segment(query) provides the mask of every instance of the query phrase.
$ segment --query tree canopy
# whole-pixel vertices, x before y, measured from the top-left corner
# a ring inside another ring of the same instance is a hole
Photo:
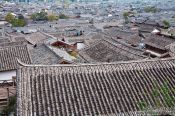
[[[8,13],[5,18],[6,21],[12,24],[12,26],[17,27],[22,27],[26,25],[26,22],[23,15],[22,14],[17,17],[16,18],[13,14],[12,16],[12,13]]]
[[[16,18],[14,17],[16,16],[12,15],[13,14],[9,12],[5,17],[5,20],[10,23]]]
[[[40,11],[42,12],[32,14],[31,19],[35,21],[39,21],[48,20],[47,13],[43,11]]]
[[[16,19],[18,18],[15,19],[11,22],[12,26],[17,27],[23,27],[27,24],[26,23],[24,19]]]
[[[123,16],[125,20],[125,23],[128,23],[129,12],[125,12],[124,11]]]
[[[61,19],[68,19],[69,17],[64,14],[60,14],[59,17]]]
[[[166,20],[164,20],[163,23],[165,28],[169,28],[170,27],[170,23]]]
[[[52,15],[48,15],[48,21],[52,21],[60,19],[59,18],[59,17],[53,14]]]
[[[42,11],[41,12],[32,14],[31,17],[32,20],[35,21],[52,21],[60,19],[59,18],[59,17],[53,14],[49,15],[46,13],[48,12]]]

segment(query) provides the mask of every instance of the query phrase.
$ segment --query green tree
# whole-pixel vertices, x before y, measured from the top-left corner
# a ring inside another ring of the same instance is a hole
[[[11,114],[10,113],[14,112],[15,114],[16,108],[16,97],[14,96],[15,97],[10,97],[9,100],[9,104],[8,102],[7,106],[4,107],[2,111],[3,114],[7,116]]]
[[[26,25],[26,21],[23,19],[15,19],[11,22],[12,26],[17,27],[22,27]]]
[[[48,20],[47,13],[43,11],[39,12],[41,13],[35,13],[31,15],[31,19],[34,21],[39,21]]]
[[[49,21],[52,21],[60,19],[57,17],[59,16],[54,15],[50,15],[47,17]]]
[[[39,18],[39,20],[47,20],[47,13],[43,11],[37,14]]]
[[[129,18],[128,18],[129,16],[129,12],[124,12],[123,15],[123,17],[125,21],[125,23],[128,23],[129,22]]]
[[[64,14],[60,14],[59,17],[61,19],[68,19],[69,17]]]
[[[31,19],[34,21],[36,21],[37,17],[37,16],[36,12],[35,14],[32,14],[30,18]]]
[[[12,13],[8,13],[5,17],[5,20],[10,23],[16,18],[14,17],[16,16],[12,15]]]
[[[165,28],[169,28],[170,27],[170,23],[166,20],[164,20],[163,23]]]

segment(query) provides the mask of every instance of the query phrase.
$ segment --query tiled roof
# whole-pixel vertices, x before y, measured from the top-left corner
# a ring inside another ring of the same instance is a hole
[[[152,32],[155,27],[151,25],[139,24],[138,27],[139,25],[139,30],[142,32]]]
[[[50,66],[38,65],[29,65],[21,64],[18,71],[17,76],[18,87],[17,104],[17,115],[20,116],[28,115],[33,116],[63,116],[76,115],[80,116],[89,115],[112,115],[119,114],[127,112],[133,112],[142,110],[138,103],[144,103],[151,108],[158,108],[157,102],[162,107],[168,108],[169,106],[167,101],[164,97],[163,88],[166,83],[167,90],[173,90],[165,94],[170,96],[175,97],[175,92],[173,92],[175,87],[175,59],[164,59],[160,60],[150,60],[136,61],[126,62],[95,64],[66,65],[54,65]],[[158,90],[158,96],[153,94],[155,90]]]
[[[166,50],[167,48],[171,57],[175,57],[175,42],[171,43],[170,45],[166,46]]]
[[[102,39],[104,39],[104,34],[100,33],[91,33],[87,35],[85,40],[85,44],[88,46],[92,45],[96,42]]]
[[[139,43],[143,42],[142,41],[142,38],[138,36],[140,35],[136,34],[135,35],[131,35],[128,39],[124,40],[128,43],[136,46],[140,44]]]
[[[24,42],[6,42],[4,43],[0,43],[0,48],[6,47],[9,46],[10,47],[11,46],[22,45],[26,45],[26,43]]]
[[[13,41],[16,42],[26,42],[28,41],[24,38],[26,37],[21,36],[17,36],[13,38]]]
[[[114,44],[114,43],[108,40],[103,39],[96,42],[94,43],[96,44],[91,45],[88,47],[84,49],[79,52],[80,56],[86,60],[86,61],[91,62],[107,62],[124,61],[140,59],[143,59],[147,57],[143,55],[144,51],[132,47],[123,43],[124,44],[120,43]]]
[[[48,64],[46,65],[53,64],[58,64],[60,60],[64,59],[63,58],[59,56],[48,48],[47,45],[43,44],[41,45],[39,45],[31,50],[30,50],[32,62],[34,64]]]
[[[1,48],[0,49],[0,71],[4,71],[17,69],[17,64],[18,66],[17,59],[18,59],[22,60],[21,61],[26,63],[29,64],[31,63],[30,56],[26,45],[20,45],[16,46],[8,46]]]
[[[79,42],[84,42],[86,38],[84,37],[86,36],[76,36],[72,37],[65,37],[66,42],[69,43],[73,44]]]
[[[6,37],[5,37],[0,37],[0,43],[4,43],[12,41],[8,38]]]
[[[175,42],[175,40],[171,38],[163,36],[156,35],[152,34],[145,34],[145,36],[146,38],[144,43],[151,46],[164,50],[167,48],[164,48],[172,43]]]
[[[112,28],[108,30],[105,32],[105,33],[110,36],[113,37],[115,37],[117,39],[126,39],[132,35],[136,34],[136,33],[128,31],[127,31],[120,29],[116,28]]]
[[[43,42],[47,39],[47,35],[46,37],[43,33],[39,32],[35,32],[37,33],[33,33],[26,37],[26,40],[32,44],[34,45],[40,43],[45,43]]]

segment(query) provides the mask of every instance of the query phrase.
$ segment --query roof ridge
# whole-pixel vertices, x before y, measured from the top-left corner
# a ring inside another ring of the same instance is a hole
[[[90,48],[95,46],[101,42],[101,41],[105,39],[100,40],[102,39],[100,39],[98,40],[92,44],[90,45],[86,45],[88,46],[79,51],[80,52],[82,52]]]
[[[28,45],[26,44],[20,44],[22,45],[17,45],[9,46],[5,46],[1,48],[0,49],[1,50],[3,50],[9,48],[20,47],[24,47]]]
[[[59,57],[63,59],[63,57],[62,57],[57,54],[47,45],[43,43],[42,45],[44,46],[50,51],[54,54],[55,54],[55,55],[58,59]]]
[[[115,41],[121,44],[136,50],[143,51],[144,52],[145,51],[137,48],[133,47],[127,44],[127,43],[122,42],[115,39],[114,39],[114,37],[105,34],[105,33],[101,33],[104,34],[105,37],[110,38],[114,41]],[[135,34],[133,33],[133,35],[132,36],[135,36],[139,34]],[[108,40],[104,39],[105,41],[108,41]],[[113,44],[112,42],[111,42]],[[110,41],[110,40],[109,41]]]
[[[145,51],[128,45],[125,43],[118,41],[116,41],[120,44],[114,45],[116,44],[109,40],[105,40],[104,38],[104,41],[106,41],[111,44],[125,51],[126,51],[126,50],[120,47],[119,46],[119,45],[123,45],[125,47],[132,48],[133,50],[137,50],[143,52]],[[136,55],[147,57],[144,55],[142,55],[128,51],[129,52],[133,54],[138,54]]]
[[[0,45],[8,44],[13,43],[23,43],[21,44],[19,45],[26,45],[24,43],[26,42],[21,41],[15,42],[17,41],[11,41],[13,42],[8,42],[0,43]],[[17,45],[12,45],[15,46],[20,44],[15,44]]]
[[[41,67],[58,67],[56,66],[65,67],[73,67],[88,66],[98,66],[102,65],[100,66],[105,65],[120,65],[124,64],[139,63],[143,63],[152,62],[165,61],[174,60],[175,62],[175,57],[171,58],[157,59],[150,59],[136,60],[126,61],[122,61],[107,63],[108,62],[100,63],[88,63],[72,64],[58,64],[50,65],[34,64],[26,64],[22,62],[18,59],[17,60],[19,64],[20,65],[26,67],[36,67],[34,66]]]
[[[114,43],[110,40],[104,38],[108,38],[110,36],[102,36],[104,37],[100,40],[97,40],[96,42],[89,46],[79,51],[80,54],[93,47],[94,47],[100,43],[102,43],[106,42],[110,45],[108,46],[112,46],[116,48],[117,49],[119,49],[125,51],[134,55],[135,55],[146,58],[148,57],[142,54],[139,54],[138,52],[143,52],[144,54],[144,51],[139,49],[137,49],[128,45],[124,43],[116,41],[119,43]],[[133,49],[133,51],[129,50],[126,49]],[[135,51],[139,51],[137,52]]]
[[[136,50],[144,52],[144,50],[134,47],[131,46],[126,43],[119,41],[118,41],[112,37],[111,38],[112,40],[118,42],[118,43],[128,47],[133,49]],[[111,44],[113,44],[112,41]],[[132,36],[134,36],[133,34]],[[106,41],[108,41],[107,39]],[[108,35],[108,37],[109,37],[109,36]]]
[[[31,56],[31,54],[29,50],[29,47],[26,43],[26,47],[28,52],[30,63],[33,63]],[[18,58],[16,59],[17,61],[18,63]]]

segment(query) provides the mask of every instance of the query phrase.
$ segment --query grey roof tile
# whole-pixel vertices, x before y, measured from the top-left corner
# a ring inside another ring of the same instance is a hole
[[[98,41],[95,41],[95,43],[82,50],[79,52],[80,56],[86,60],[86,61],[91,62],[107,62],[124,61],[133,60],[142,59],[146,58],[146,56],[142,54],[145,52],[139,49],[135,48],[134,48],[126,44],[119,42],[117,44],[113,42],[112,42],[106,38]]]
[[[21,61],[26,63],[29,64],[31,63],[31,61],[27,46],[25,45],[19,45],[17,46],[8,46],[0,48],[0,71],[4,71],[13,70],[17,69],[17,64],[18,66],[17,59],[21,60]]]
[[[137,103],[143,102],[150,107],[154,108],[158,108],[156,100],[158,98],[160,103],[162,107],[168,108],[168,104],[164,98],[164,93],[159,91],[162,91],[162,87],[165,83],[169,90],[174,90],[175,78],[175,65],[174,67],[175,59],[163,59],[161,60],[151,60],[135,61],[114,63],[92,64],[68,65],[29,65],[21,64],[18,71],[18,78],[17,115],[20,116],[28,115],[33,116],[62,116],[77,115],[81,116],[88,115],[111,115],[120,114],[128,112],[136,112],[141,110]],[[153,95],[155,88],[160,92],[158,97]],[[167,94],[174,97],[175,93],[171,91]]]
[[[49,64],[47,65],[52,64],[58,64],[60,60],[64,59],[63,58],[59,56],[48,48],[47,45],[43,44],[42,45],[38,45],[38,46],[30,50],[32,62],[34,64]]]

